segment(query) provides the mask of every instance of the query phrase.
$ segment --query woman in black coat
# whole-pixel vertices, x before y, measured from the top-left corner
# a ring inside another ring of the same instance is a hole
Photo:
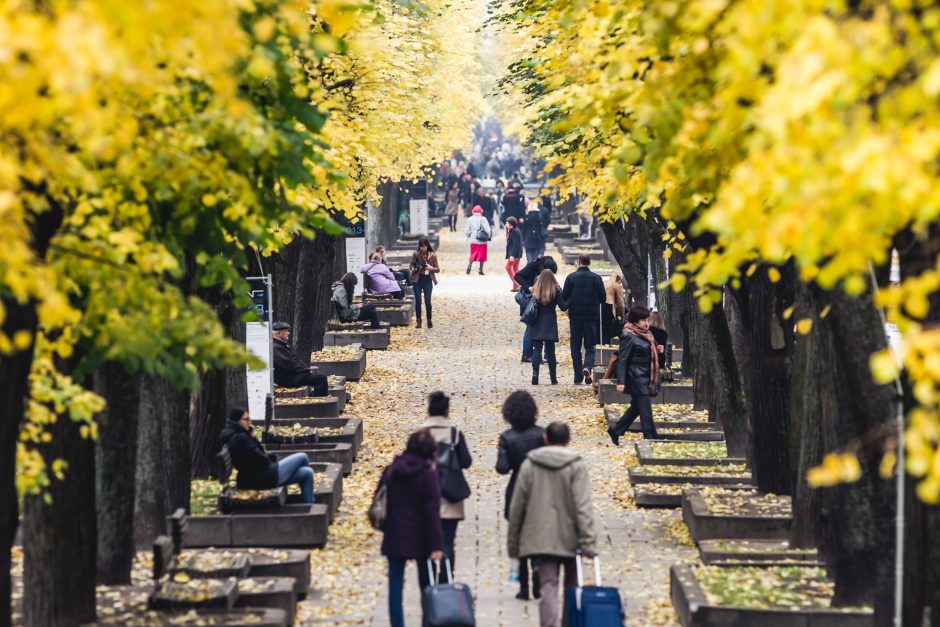
[[[621,393],[625,392],[631,395],[631,404],[614,427],[607,431],[615,445],[619,445],[619,437],[627,431],[637,417],[640,417],[644,438],[649,439],[658,437],[652,415],[650,396],[655,394],[659,383],[659,365],[657,345],[649,327],[650,310],[642,306],[635,306],[630,309],[620,342],[616,367],[617,371],[617,391]]]
[[[508,520],[510,507],[518,471],[529,452],[544,445],[544,429],[536,424],[538,410],[535,401],[529,393],[521,389],[509,394],[502,407],[503,420],[512,426],[499,436],[496,470],[499,474],[511,474],[506,490],[504,516]],[[539,582],[537,566],[531,558],[522,558],[519,565],[519,575],[520,591],[515,597],[527,601],[529,597],[529,568],[532,567],[532,598],[540,598]]]
[[[416,559],[420,590],[431,584],[427,560],[441,560],[444,555],[444,543],[440,512],[440,490],[437,472],[432,463],[436,456],[437,446],[435,439],[428,429],[422,429],[411,434],[405,452],[399,456],[383,471],[379,484],[387,486],[386,516],[383,527],[382,553],[388,559],[388,595],[389,621],[392,627],[404,627],[403,598],[404,573],[407,560]]]
[[[509,217],[506,221],[507,238],[506,249],[506,270],[512,282],[511,292],[517,292],[520,288],[519,283],[515,281],[515,276],[519,271],[520,262],[523,254],[523,244],[522,237],[518,227],[518,220],[513,217]]]
[[[530,203],[529,208],[525,216],[524,231],[525,229],[524,246],[528,262],[530,263],[539,258],[545,247],[545,240],[541,220],[540,210],[538,205],[534,203]]]
[[[544,346],[545,358],[548,364],[551,383],[557,385],[555,345],[558,340],[558,331],[556,307],[563,311],[567,310],[567,304],[562,297],[562,290],[550,269],[543,269],[532,288],[532,296],[538,303],[536,320],[529,325],[529,337],[533,345],[532,364],[533,371],[532,384],[537,386],[539,377],[539,369],[542,358],[542,351]]]

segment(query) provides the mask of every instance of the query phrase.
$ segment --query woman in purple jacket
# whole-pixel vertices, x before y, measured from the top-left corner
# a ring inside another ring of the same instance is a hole
[[[364,265],[360,270],[364,277],[364,285],[369,293],[378,294],[392,294],[397,299],[403,299],[403,292],[390,269],[381,260],[381,255],[374,253],[370,257],[370,262]]]
[[[389,620],[392,627],[404,627],[403,596],[404,572],[407,561],[413,559],[417,561],[420,590],[431,584],[427,560],[439,560],[443,558],[444,541],[440,515],[440,490],[437,472],[432,463],[436,456],[437,444],[429,429],[421,429],[411,434],[404,453],[396,458],[383,472],[379,485],[387,484],[387,499],[381,551],[388,559],[388,594]]]

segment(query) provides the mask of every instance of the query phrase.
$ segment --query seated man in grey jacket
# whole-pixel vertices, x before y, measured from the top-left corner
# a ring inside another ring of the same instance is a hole
[[[566,448],[570,441],[569,427],[561,422],[553,422],[545,430],[546,446],[530,452],[520,469],[510,507],[508,539],[508,551],[510,558],[534,557],[539,560],[538,570],[541,584],[540,623],[541,627],[560,627],[562,623],[558,608],[559,567],[564,566],[565,576],[565,592],[577,585],[575,555],[579,549],[586,558],[596,556],[597,546],[591,497],[591,490],[587,465],[579,454]]]

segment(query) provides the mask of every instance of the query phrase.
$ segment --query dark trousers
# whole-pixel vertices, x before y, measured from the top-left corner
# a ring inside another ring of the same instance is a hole
[[[431,300],[433,288],[433,283],[431,277],[423,274],[413,286],[413,289],[415,297],[416,319],[422,321],[421,297],[423,293],[426,314],[429,321],[432,321],[432,309]]]
[[[519,577],[520,591],[528,593],[530,589],[530,581],[531,583],[531,590],[533,597],[540,593],[540,581],[538,571],[538,562],[535,558],[529,557],[524,557],[519,560]],[[531,569],[531,578],[530,575],[530,567]]]
[[[389,621],[392,627],[405,627],[403,604],[404,572],[408,559],[388,557],[388,599]],[[430,585],[430,576],[428,571],[427,560],[416,560],[417,564],[419,590],[423,590],[426,586]]]
[[[394,292],[390,292],[390,293],[394,298],[398,300],[402,300],[404,297],[404,293],[402,290],[398,290]]]
[[[530,339],[529,329],[528,325],[526,325],[522,340],[522,351],[524,357],[531,357],[533,349],[532,341]]]
[[[585,319],[577,318],[569,319],[570,326],[570,347],[573,365],[575,382],[579,383],[583,381],[582,371],[585,367],[589,370],[593,369],[595,360],[595,348],[598,338],[598,320],[590,318]],[[582,360],[582,345],[584,355]]]
[[[539,367],[542,362],[543,352],[544,345],[544,358],[548,365],[550,376],[552,380],[556,380],[556,361],[555,348],[556,342],[544,340],[533,340],[532,343],[533,348],[532,361],[533,376],[538,376],[539,372]]]
[[[459,519],[441,519],[444,543],[444,551],[445,555],[450,561],[452,572],[455,567],[455,541]],[[446,571],[445,576],[446,579]]]
[[[627,432],[634,421],[638,416],[640,419],[644,438],[649,439],[657,437],[657,433],[653,420],[650,396],[646,395],[631,395],[631,405],[624,413],[612,429],[615,434],[619,436]]]
[[[448,226],[451,232],[456,232],[457,216],[455,213],[454,215],[450,215],[446,216],[448,221]]]
[[[363,304],[360,309],[357,318],[358,321],[364,321],[368,320],[372,329],[380,328],[377,311],[375,306],[371,304]]]
[[[620,333],[618,322],[613,311],[613,305],[605,302],[602,306],[602,323],[600,343],[605,344],[611,343],[613,338],[619,337]]]
[[[328,380],[327,376],[317,373],[309,373],[303,375],[297,382],[297,387],[306,386],[310,386],[313,391],[313,396],[320,397],[324,397],[328,395]]]

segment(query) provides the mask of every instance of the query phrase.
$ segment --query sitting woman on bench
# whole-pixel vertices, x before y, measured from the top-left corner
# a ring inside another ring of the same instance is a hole
[[[271,455],[266,454],[259,440],[253,435],[249,413],[243,408],[235,408],[230,413],[228,421],[221,435],[221,446],[227,446],[233,465],[237,471],[237,486],[242,489],[270,489],[284,485],[299,484],[303,503],[314,503],[314,473],[306,453],[296,453],[278,461]]]
[[[380,328],[377,311],[374,305],[368,303],[360,305],[353,304],[354,287],[359,281],[354,273],[346,273],[337,281],[332,284],[332,302],[340,321],[344,323],[369,320],[372,329]]]
[[[381,260],[381,256],[377,253],[373,253],[368,264],[365,264],[360,270],[363,275],[364,285],[365,289],[370,293],[377,294],[390,294],[399,300],[403,298],[403,291],[394,276],[392,272]]]

